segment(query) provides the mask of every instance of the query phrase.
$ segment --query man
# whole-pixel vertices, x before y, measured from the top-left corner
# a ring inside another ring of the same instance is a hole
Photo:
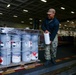
[[[55,17],[55,13],[56,13],[55,9],[52,8],[48,10],[47,14],[48,16],[44,21],[41,27],[44,32],[45,33],[49,33],[50,37],[50,44],[49,45],[45,45],[45,58],[46,60],[45,65],[49,65],[51,63],[56,64],[55,60],[56,56],[57,48],[58,41],[57,38],[57,34],[59,27],[59,22]]]

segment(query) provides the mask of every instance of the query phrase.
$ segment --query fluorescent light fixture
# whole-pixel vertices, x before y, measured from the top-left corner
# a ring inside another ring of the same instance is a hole
[[[15,17],[19,17],[16,15],[12,16]]]
[[[8,4],[7,7],[10,7],[10,4]]]
[[[33,18],[29,18],[29,20],[33,20]]]
[[[3,13],[0,13],[1,16]]]
[[[74,24],[73,20],[71,23]]]
[[[70,12],[73,14],[76,12],[72,11]]]
[[[23,9],[24,12],[28,12],[28,10]]]
[[[41,22],[43,20],[38,20]]]
[[[61,24],[59,24],[59,28],[61,28]]]
[[[21,23],[24,23],[24,21],[21,21]]]
[[[60,8],[63,10],[65,10],[65,8],[63,7]]]
[[[68,25],[63,25],[66,26]]]
[[[66,21],[69,22],[69,20]]]
[[[60,26],[62,25],[60,24],[59,24]]]
[[[31,21],[30,24],[33,24]]]
[[[41,0],[41,1],[46,3],[48,1],[44,0]]]

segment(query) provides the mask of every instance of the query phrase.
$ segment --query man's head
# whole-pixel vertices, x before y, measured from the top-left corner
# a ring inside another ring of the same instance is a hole
[[[53,19],[55,15],[56,12],[55,9],[52,8],[48,10],[47,15],[48,13],[48,18],[51,19]]]

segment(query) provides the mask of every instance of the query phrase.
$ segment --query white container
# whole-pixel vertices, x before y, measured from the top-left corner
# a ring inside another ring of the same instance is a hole
[[[50,44],[50,38],[49,33],[44,33],[44,36],[45,44]]]
[[[17,63],[21,62],[21,54],[19,53],[15,53],[13,54],[12,52],[12,63]]]

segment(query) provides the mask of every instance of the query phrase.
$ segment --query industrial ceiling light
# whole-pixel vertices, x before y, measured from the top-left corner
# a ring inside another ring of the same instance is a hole
[[[59,24],[60,26],[62,25],[60,24]]]
[[[63,10],[65,10],[65,8],[63,7],[60,8]]]
[[[41,22],[43,20],[38,20]]]
[[[30,24],[33,24],[31,21]]]
[[[28,10],[23,9],[24,12],[28,12]]]
[[[41,1],[46,3],[48,1],[44,0],[41,0]]]
[[[63,25],[66,26],[68,25]]]
[[[74,24],[73,20],[71,23]]]
[[[21,23],[24,23],[24,21],[21,21]]]
[[[70,12],[73,14],[76,12],[72,11]]]
[[[1,16],[3,13],[0,13]]]
[[[66,21],[69,22],[69,20]]]
[[[15,17],[19,17],[16,15],[12,16]]]
[[[29,20],[33,20],[33,18],[29,18]]]
[[[10,4],[8,4],[7,7],[10,7]]]

